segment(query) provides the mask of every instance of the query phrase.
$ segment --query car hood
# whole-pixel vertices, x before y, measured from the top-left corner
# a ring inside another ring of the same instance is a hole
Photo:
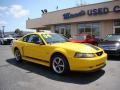
[[[15,39],[11,37],[4,37],[6,38],[2,38],[5,39]]]
[[[66,49],[78,52],[87,53],[95,53],[99,51],[102,51],[102,49],[96,46],[90,44],[80,43],[66,42],[62,43],[56,43],[51,45],[53,46]]]
[[[104,41],[99,44],[100,45],[115,45],[116,43],[120,43],[119,41]]]

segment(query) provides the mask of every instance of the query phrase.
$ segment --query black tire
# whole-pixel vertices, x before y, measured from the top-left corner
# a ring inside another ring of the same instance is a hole
[[[5,45],[5,42],[3,40],[2,45]]]
[[[0,45],[2,45],[2,42],[0,40]]]
[[[14,54],[16,62],[22,62],[22,59],[21,54],[19,50],[20,49],[15,49]]]
[[[3,45],[2,41],[0,41],[0,45]]]
[[[54,55],[51,59],[51,67],[54,72],[59,75],[64,75],[68,73],[69,71],[69,65],[66,58],[62,55]]]

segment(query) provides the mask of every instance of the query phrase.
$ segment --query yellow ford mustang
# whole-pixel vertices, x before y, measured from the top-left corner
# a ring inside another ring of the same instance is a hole
[[[107,58],[107,54],[101,48],[94,46],[90,44],[77,43],[73,43],[68,41],[63,37],[55,33],[51,33],[40,32],[36,33],[33,33],[29,34],[18,40],[13,41],[12,48],[13,51],[17,62],[21,62],[22,60],[26,60],[32,62],[44,65],[52,68],[55,73],[60,74],[64,74],[70,70],[75,71],[82,71],[86,72],[91,71],[98,70],[104,67],[106,63]]]

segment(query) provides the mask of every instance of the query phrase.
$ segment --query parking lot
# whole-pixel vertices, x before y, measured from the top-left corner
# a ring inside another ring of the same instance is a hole
[[[109,57],[107,63],[106,67],[101,70],[97,72],[91,73],[90,73],[70,72],[68,75],[62,76],[57,75],[52,72],[49,68],[36,64],[24,61],[24,62],[19,64],[15,62],[15,60],[11,50],[11,46],[9,45],[5,45],[1,46],[0,44],[0,90],[119,90],[120,86],[120,61],[119,57]]]

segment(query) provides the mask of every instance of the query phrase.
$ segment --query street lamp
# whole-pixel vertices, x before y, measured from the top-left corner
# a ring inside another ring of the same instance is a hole
[[[2,37],[2,30],[0,28],[0,37]]]
[[[5,26],[2,26],[3,30],[3,36],[4,38],[4,34]]]

